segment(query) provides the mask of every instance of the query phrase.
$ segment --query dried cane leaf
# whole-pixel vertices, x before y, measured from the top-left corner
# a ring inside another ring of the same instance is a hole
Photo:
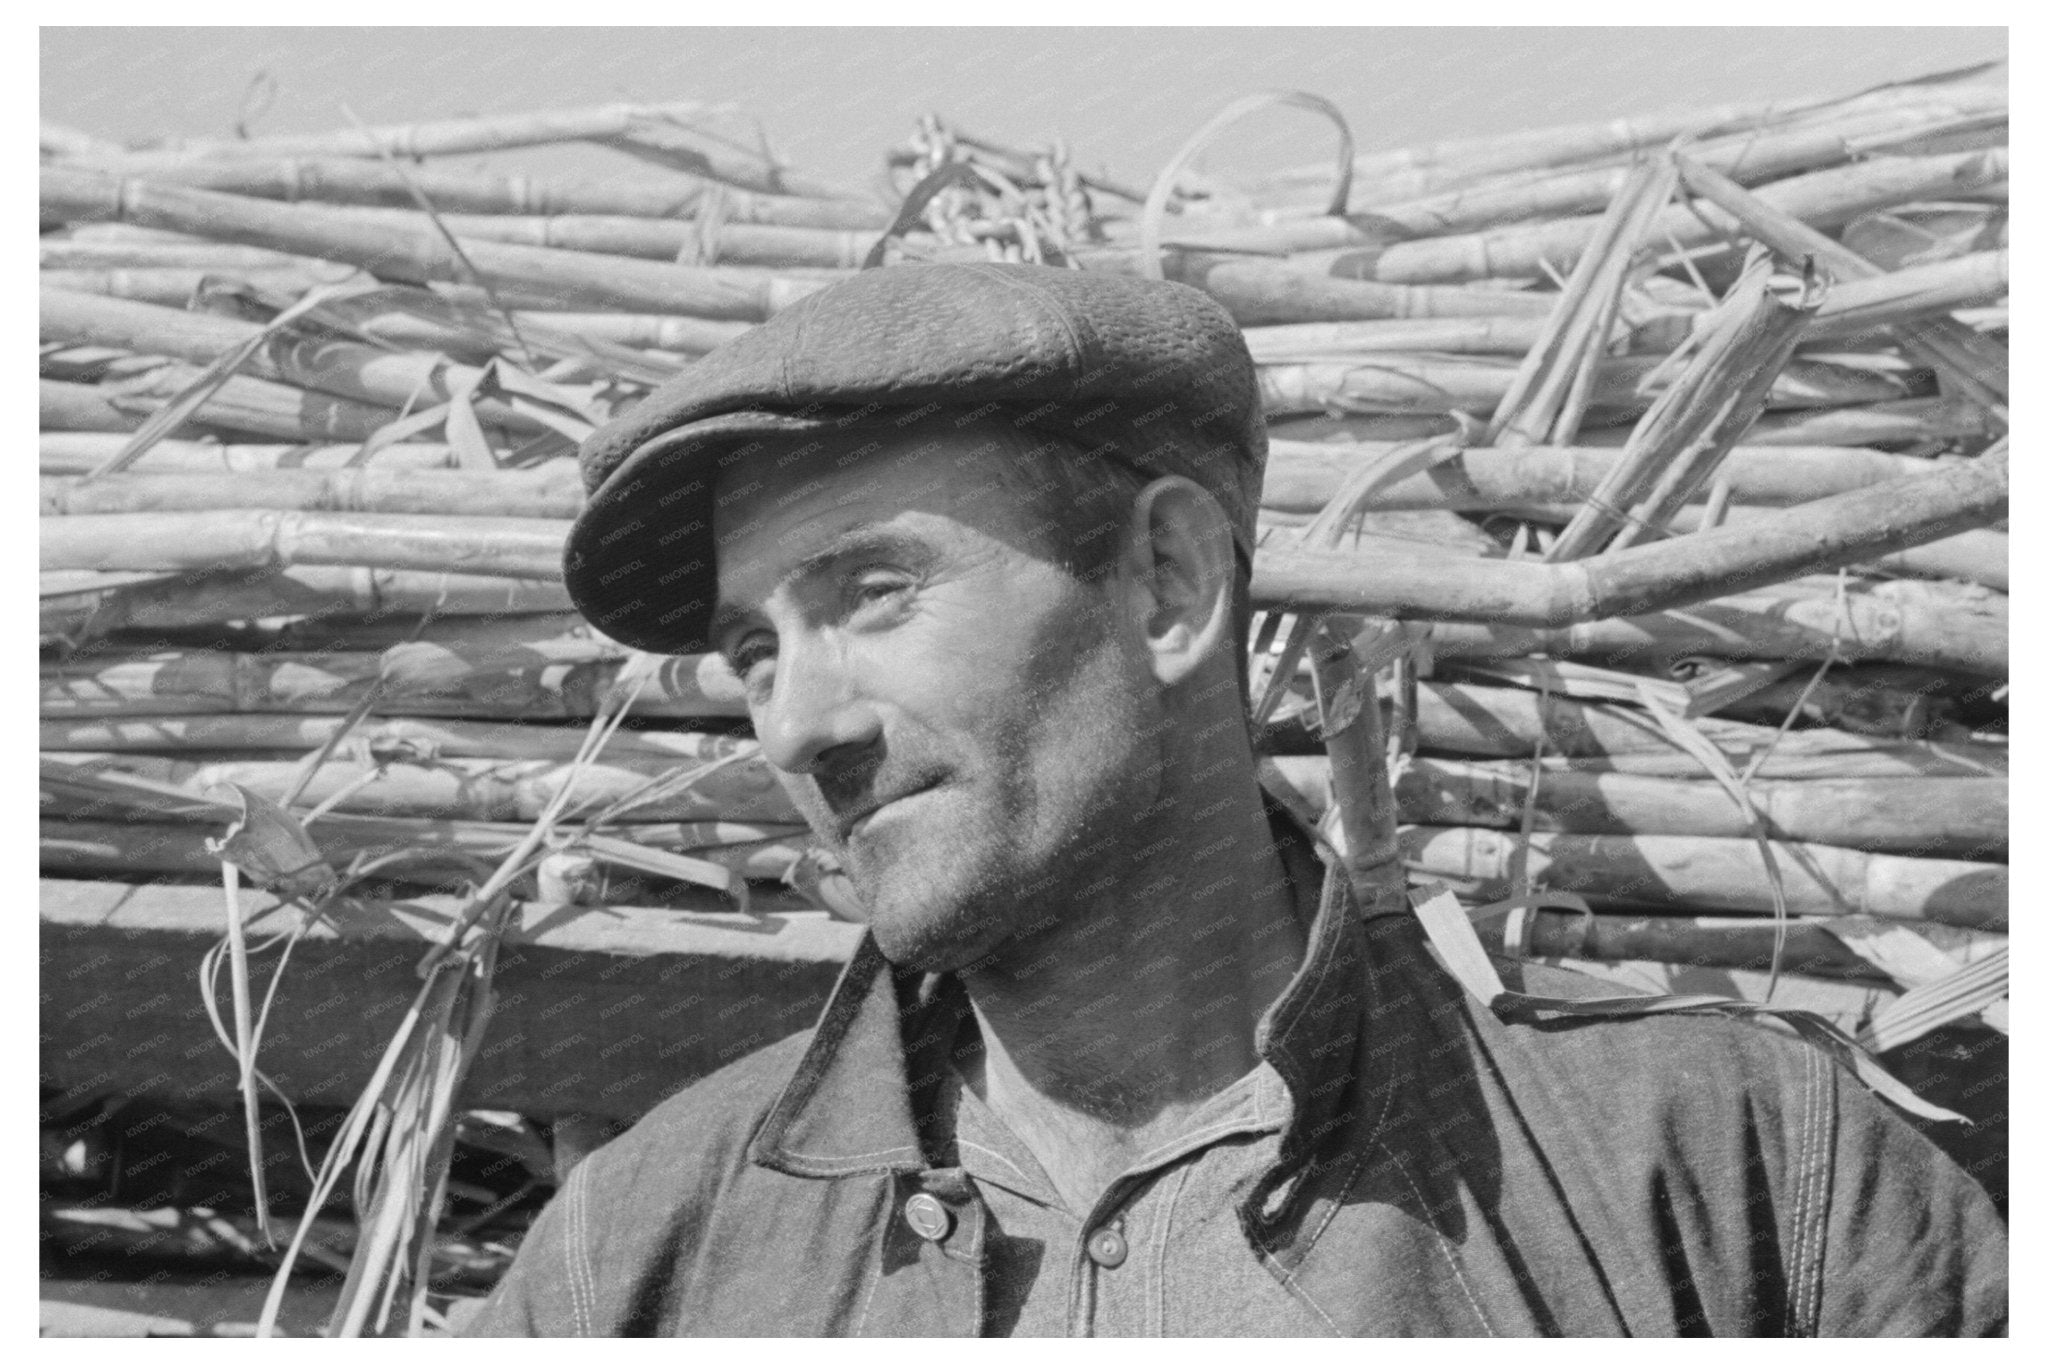
[[[232,782],[226,785],[240,803],[241,813],[222,839],[207,841],[207,850],[242,870],[257,886],[282,898],[315,899],[333,887],[338,875],[295,815],[260,794]]]
[[[621,839],[601,835],[587,834],[575,839],[572,845],[599,860],[638,871],[716,890],[733,897],[741,913],[751,913],[748,891],[744,877],[731,869],[706,860],[689,857]]]
[[[1218,135],[1249,115],[1274,106],[1287,106],[1321,114],[1335,124],[1338,132],[1337,168],[1328,214],[1341,217],[1347,210],[1356,152],[1351,129],[1341,110],[1322,96],[1300,91],[1269,91],[1248,95],[1232,102],[1210,119],[1178,150],[1156,178],[1145,201],[1140,220],[1140,268],[1149,279],[1165,279],[1161,243],[1163,217],[1167,203],[1188,166]]]
[[[1546,1017],[1620,1018],[1675,1013],[1712,1013],[1732,1017],[1770,1018],[1781,1022],[1828,1053],[1837,1063],[1853,1071],[1869,1088],[1901,1108],[1930,1121],[1968,1121],[1960,1115],[1926,1102],[1888,1072],[1860,1045],[1829,1021],[1812,1012],[1705,995],[1633,995],[1575,999],[1529,995],[1507,990],[1472,929],[1471,921],[1449,890],[1417,891],[1410,893],[1411,904],[1447,969],[1474,998],[1508,1021],[1539,1021]]]
[[[275,336],[304,313],[322,303],[338,286],[317,286],[291,307],[286,309],[240,344],[210,362],[182,389],[147,419],[120,451],[82,477],[82,483],[125,470],[167,436],[185,424],[219,389]]]
[[[2009,990],[2009,955],[2002,947],[1979,961],[1955,970],[1939,980],[1915,986],[1886,1005],[1868,1023],[1857,1040],[1874,1051],[1881,1052],[1901,1046],[1943,1026],[1978,1015],[2007,997]]]
[[[479,470],[492,470],[498,467],[498,461],[490,449],[473,406],[479,376],[464,375],[450,383],[445,425],[449,442],[456,454],[458,467]]]
[[[1935,983],[1953,974],[1962,964],[1906,924],[1874,918],[1846,917],[1821,919],[1821,928],[1906,988]]]
[[[1639,687],[1639,699],[1670,739],[1702,765],[1733,801],[1749,826],[1751,837],[1756,841],[1772,895],[1775,930],[1767,993],[1774,993],[1780,976],[1789,920],[1789,910],[1781,874],[1766,824],[1750,798],[1745,781],[1697,725],[1665,707],[1649,684]]]

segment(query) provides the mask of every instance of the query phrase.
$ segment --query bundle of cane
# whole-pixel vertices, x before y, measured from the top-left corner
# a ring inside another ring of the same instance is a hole
[[[1955,72],[1834,99],[1695,110],[1391,151],[1356,151],[1337,105],[1306,93],[1243,102],[1211,121],[1149,187],[1094,168],[1083,147],[1003,145],[926,118],[874,200],[799,173],[698,106],[618,106],[134,149],[54,126],[42,137],[41,512],[43,872],[167,896],[221,876],[207,837],[265,801],[297,824],[348,894],[448,891],[469,908],[349,1131],[368,1160],[343,1330],[417,1324],[461,1073],[476,1046],[507,894],[687,917],[781,883],[824,912],[857,917],[858,900],[808,842],[747,739],[742,695],[719,659],[635,656],[576,617],[559,580],[560,543],[584,496],[571,454],[581,437],[708,352],[855,268],[991,258],[1171,279],[1208,291],[1246,330],[1272,434],[1254,570],[1253,696],[1265,786],[1320,827],[1362,895],[1452,884],[1487,949],[1560,961],[1628,987],[1806,1006],[1884,1050],[1943,1025],[2000,1026],[2006,908],[2007,130],[2002,86]],[[1198,164],[1218,128],[1292,109],[1334,122],[1337,161],[1234,184]],[[635,169],[581,182],[457,168],[448,157],[577,144]],[[247,999],[233,1026],[240,1090],[255,1091],[262,1016]],[[611,730],[601,755],[583,744],[596,716]]]

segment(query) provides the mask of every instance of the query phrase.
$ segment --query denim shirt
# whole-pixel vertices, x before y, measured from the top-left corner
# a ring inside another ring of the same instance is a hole
[[[1234,1184],[1232,1205],[1177,1255],[1132,1333],[1276,1335],[1983,1335],[2006,1329],[2004,1223],[1975,1182],[1817,1049],[1775,1028],[1728,1018],[1669,1015],[1546,1024],[1506,1023],[1472,1000],[1438,964],[1393,881],[1360,898],[1330,875],[1299,971],[1258,1026],[1257,1053],[1285,1085],[1279,1134]],[[766,1048],[684,1090],[578,1166],[532,1229],[512,1268],[465,1332],[477,1336],[991,1335],[993,1236],[986,1194],[959,1164],[944,1106],[951,1042],[967,1003],[957,979],[896,972],[864,935],[815,1029]],[[1550,995],[1611,994],[1612,987],[1559,969],[1502,961],[1508,988]],[[1218,1302],[1249,1263],[1268,1278],[1238,1304]]]

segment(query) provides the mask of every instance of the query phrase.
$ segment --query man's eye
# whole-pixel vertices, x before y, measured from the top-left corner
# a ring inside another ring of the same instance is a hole
[[[854,604],[860,608],[887,602],[908,592],[912,584],[899,577],[872,576],[860,579],[853,584],[851,594]]]
[[[748,637],[726,651],[729,666],[736,676],[745,680],[757,665],[773,658],[775,652],[773,642],[757,634]]]

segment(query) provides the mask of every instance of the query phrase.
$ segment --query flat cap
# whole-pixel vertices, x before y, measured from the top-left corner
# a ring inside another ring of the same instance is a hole
[[[565,582],[575,605],[604,633],[635,648],[664,653],[700,652],[717,594],[712,511],[715,479],[764,448],[762,437],[859,428],[951,409],[996,418],[1146,474],[1186,475],[1218,498],[1248,564],[1267,449],[1255,370],[1238,327],[1214,299],[1185,285],[1027,265],[921,264],[869,270],[815,293],[707,355],[586,439],[579,458],[588,499],[566,543]]]

